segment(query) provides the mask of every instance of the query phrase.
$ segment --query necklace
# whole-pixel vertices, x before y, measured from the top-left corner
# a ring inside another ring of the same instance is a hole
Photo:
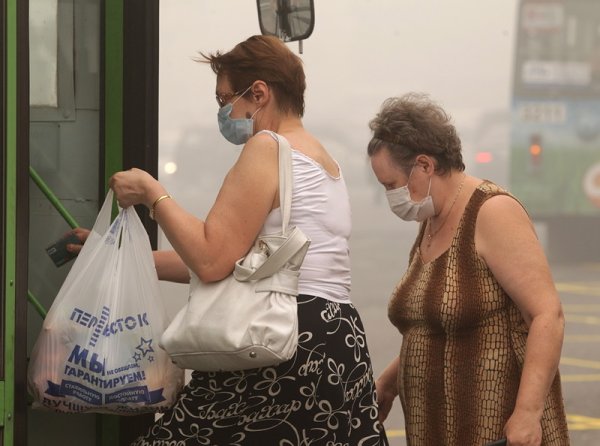
[[[429,231],[427,234],[427,242],[426,244],[427,248],[430,248],[432,241],[433,237],[442,229],[447,221],[452,210],[461,192],[466,179],[466,174],[463,174],[463,178],[459,186],[456,194],[446,215],[440,226],[434,231],[432,231],[432,223],[431,218],[429,218],[427,224]]]

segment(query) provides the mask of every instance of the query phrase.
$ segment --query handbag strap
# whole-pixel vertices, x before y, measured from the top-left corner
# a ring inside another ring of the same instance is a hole
[[[288,226],[291,214],[292,189],[293,181],[291,146],[285,137],[273,132],[272,135],[277,139],[279,147],[278,153],[279,161],[279,193],[280,209],[282,217],[282,233],[285,233]]]
[[[280,210],[282,217],[282,233],[285,233],[288,226],[291,214],[293,175],[292,163],[291,146],[288,140],[283,136],[271,130],[263,130],[259,133],[267,133],[278,142],[279,176],[279,194]]]
[[[268,131],[278,142],[279,174],[279,192],[280,210],[282,217],[282,236],[286,237],[286,241],[274,252],[270,255],[264,263],[254,270],[246,269],[239,263],[236,265],[234,273],[237,280],[256,280],[271,276],[285,266],[287,262],[306,246],[308,246],[309,240],[307,236],[298,228],[294,228],[290,234],[286,234],[291,216],[291,209],[293,177],[291,147],[286,138],[274,132]],[[303,260],[303,255],[299,263]]]
[[[266,259],[264,263],[255,269],[246,268],[238,262],[235,267],[234,274],[236,279],[240,281],[259,280],[271,276],[280,270],[297,254],[304,249],[304,252],[298,263],[301,263],[309,243],[307,236],[298,228],[293,228],[290,234],[286,236],[286,241]]]

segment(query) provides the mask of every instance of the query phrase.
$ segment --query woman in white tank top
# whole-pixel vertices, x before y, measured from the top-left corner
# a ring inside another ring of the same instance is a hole
[[[350,301],[350,263],[348,245],[351,227],[349,198],[340,167],[316,138],[303,128],[305,78],[301,60],[275,37],[253,36],[226,53],[201,54],[200,62],[208,63],[217,76],[216,91],[219,125],[224,138],[235,144],[244,144],[242,151],[226,177],[214,205],[204,221],[185,211],[160,183],[146,172],[136,169],[115,174],[110,182],[122,207],[143,203],[149,208],[175,250],[154,253],[159,279],[188,283],[191,272],[204,282],[220,281],[232,272],[235,261],[244,255],[260,233],[274,232],[280,229],[277,133],[287,138],[293,149],[293,186],[290,224],[299,227],[312,241],[301,270],[298,301],[299,347],[294,358],[275,367],[224,373],[195,372],[175,406],[161,417],[134,445],[306,445],[310,444],[387,445],[385,434],[379,421],[371,363],[363,327],[356,309]],[[199,175],[211,166],[198,166]]]

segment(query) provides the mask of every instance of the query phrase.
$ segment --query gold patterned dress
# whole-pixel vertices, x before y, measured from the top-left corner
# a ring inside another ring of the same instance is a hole
[[[407,272],[392,295],[388,310],[390,319],[403,335],[398,380],[399,394],[405,418],[408,446],[479,446],[502,437],[504,425],[513,411],[523,364],[528,328],[517,307],[500,286],[476,251],[474,239],[476,218],[481,205],[492,196],[499,194],[510,195],[491,182],[484,182],[476,188],[467,205],[450,248],[438,258],[427,263],[422,262],[419,248],[424,232],[422,228],[411,251]],[[568,435],[559,377],[557,373],[546,401],[542,422],[543,446],[569,445]]]

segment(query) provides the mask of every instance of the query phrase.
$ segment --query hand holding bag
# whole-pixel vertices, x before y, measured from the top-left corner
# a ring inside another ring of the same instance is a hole
[[[227,371],[248,369],[278,364],[292,358],[297,348],[298,335],[297,303],[299,270],[308,249],[310,241],[298,228],[288,226],[290,218],[292,193],[292,172],[291,149],[286,139],[280,135],[273,134],[279,141],[279,173],[280,207],[282,214],[282,233],[259,236],[246,256],[237,261],[232,275],[216,283],[202,283],[191,270],[190,294],[188,302],[179,312],[161,337],[160,344],[179,367],[203,371]]]

